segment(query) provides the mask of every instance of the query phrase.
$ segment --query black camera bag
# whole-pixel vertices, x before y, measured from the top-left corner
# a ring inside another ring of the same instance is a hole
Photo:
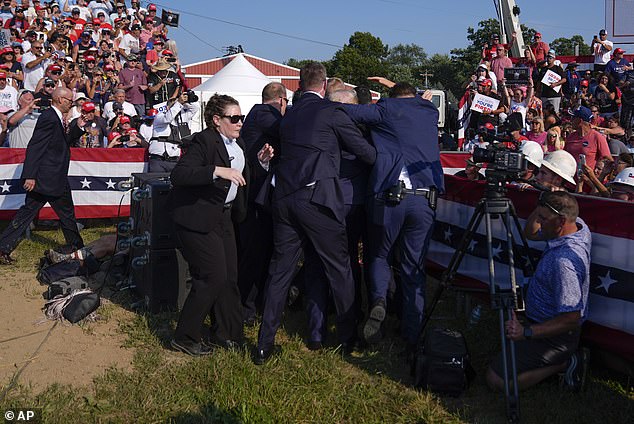
[[[448,329],[430,328],[419,342],[413,365],[414,384],[416,388],[428,390],[440,394],[457,397],[462,394],[476,374],[470,363],[470,359],[465,339],[462,333]]]
[[[74,295],[71,300],[67,303],[62,312],[63,317],[70,322],[74,324],[85,318],[98,309],[100,305],[100,297],[98,293],[92,292],[82,292]]]
[[[48,285],[55,281],[57,281],[82,274],[81,261],[75,259],[66,261],[42,267],[35,278],[43,285]]]
[[[55,281],[49,284],[46,294],[46,298],[50,301],[58,296],[63,297],[70,295],[73,291],[87,289],[89,288],[89,283],[86,277],[79,276],[75,276],[71,277],[68,277],[61,280]]]

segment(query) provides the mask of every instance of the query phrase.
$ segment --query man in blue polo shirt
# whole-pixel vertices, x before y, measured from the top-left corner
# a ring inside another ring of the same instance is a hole
[[[584,384],[588,359],[586,350],[578,350],[581,325],[587,317],[590,267],[591,234],[585,222],[578,217],[579,211],[576,199],[569,193],[562,191],[542,193],[537,207],[528,218],[524,231],[528,240],[544,240],[547,244],[534,275],[529,282],[526,300],[526,324],[522,324],[513,313],[513,319],[506,322],[506,337],[516,342],[516,360],[519,388],[524,389],[534,385],[555,373],[564,372],[564,384],[573,391],[580,391]],[[487,371],[487,382],[493,388],[503,388],[501,355],[497,355]]]

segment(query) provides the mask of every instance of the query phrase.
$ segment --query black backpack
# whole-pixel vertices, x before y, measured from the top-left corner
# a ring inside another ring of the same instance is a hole
[[[448,329],[430,328],[419,342],[417,349],[412,371],[415,380],[414,387],[427,390],[437,393],[457,397],[466,389],[475,376],[475,372],[471,364],[466,342],[462,333]]]

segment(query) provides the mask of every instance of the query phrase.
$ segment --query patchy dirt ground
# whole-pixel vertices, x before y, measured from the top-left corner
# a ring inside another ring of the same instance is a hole
[[[123,369],[130,369],[134,349],[122,348],[125,336],[118,331],[118,321],[127,317],[130,313],[121,308],[110,305],[106,302],[102,304],[103,318],[96,322],[80,325],[73,325],[58,323],[42,346],[37,354],[20,375],[18,383],[24,385],[31,385],[37,392],[52,383],[69,384],[76,386],[89,386],[93,378],[112,366]],[[14,375],[34,354],[55,322],[45,320],[41,309],[44,303],[42,295],[45,288],[36,281],[34,273],[15,271],[5,268],[0,270],[0,387],[7,385]]]

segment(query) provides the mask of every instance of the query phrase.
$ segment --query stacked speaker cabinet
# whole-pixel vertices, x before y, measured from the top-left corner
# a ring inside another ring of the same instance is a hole
[[[187,266],[176,246],[174,239],[172,221],[168,213],[168,201],[171,185],[168,173],[132,173],[135,188],[132,192],[130,216],[133,220],[130,253],[130,275],[136,291],[143,299],[148,310],[153,313],[180,308],[186,296]]]

